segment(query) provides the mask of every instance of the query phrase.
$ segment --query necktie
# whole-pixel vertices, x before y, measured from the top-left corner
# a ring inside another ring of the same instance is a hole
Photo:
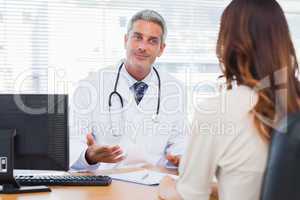
[[[146,83],[139,81],[140,82],[136,82],[133,86],[135,98],[135,100],[137,104],[138,106],[143,97],[145,93],[148,88],[148,85]]]

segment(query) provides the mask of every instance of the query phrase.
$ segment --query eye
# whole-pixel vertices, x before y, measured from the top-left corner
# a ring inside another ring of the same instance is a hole
[[[153,38],[149,40],[149,43],[153,45],[157,45],[159,43],[159,39],[157,38]]]
[[[140,35],[135,34],[134,36],[133,34],[133,39],[138,40],[142,40],[142,36]]]

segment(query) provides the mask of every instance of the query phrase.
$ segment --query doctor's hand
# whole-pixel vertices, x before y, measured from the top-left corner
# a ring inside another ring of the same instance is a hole
[[[168,154],[167,156],[166,154],[166,159],[173,164],[173,165],[178,167],[180,162],[181,156],[182,155],[174,155]]]
[[[88,134],[87,135],[87,143],[88,147],[85,154],[86,161],[91,165],[94,164],[101,162],[106,163],[116,163],[121,161],[126,157],[122,156],[123,152],[118,145],[114,146],[107,146],[97,145],[95,140],[91,133]]]

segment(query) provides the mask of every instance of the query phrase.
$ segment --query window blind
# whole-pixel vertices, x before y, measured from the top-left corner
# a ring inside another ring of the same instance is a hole
[[[221,13],[230,0],[146,0],[142,1],[130,0],[0,0],[0,92],[34,92],[38,93],[53,92],[69,92],[66,86],[60,87],[60,83],[69,84],[83,78],[90,72],[105,67],[115,65],[124,55],[123,41],[127,22],[134,13],[142,9],[154,9],[163,15],[166,20],[168,28],[167,46],[164,55],[156,61],[160,67],[165,69],[184,81],[190,90],[200,81],[211,80],[215,79],[219,73],[218,63],[215,54],[215,48]],[[280,0],[279,2],[285,10],[290,26],[291,32],[299,56],[300,49],[300,2],[291,0]]]

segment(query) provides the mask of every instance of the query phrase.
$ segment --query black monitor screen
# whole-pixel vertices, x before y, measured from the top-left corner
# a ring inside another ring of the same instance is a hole
[[[69,148],[68,125],[68,99],[67,95],[31,94],[0,94],[0,129],[16,129],[16,135],[14,139],[14,169],[49,170],[68,170],[69,164]]]

